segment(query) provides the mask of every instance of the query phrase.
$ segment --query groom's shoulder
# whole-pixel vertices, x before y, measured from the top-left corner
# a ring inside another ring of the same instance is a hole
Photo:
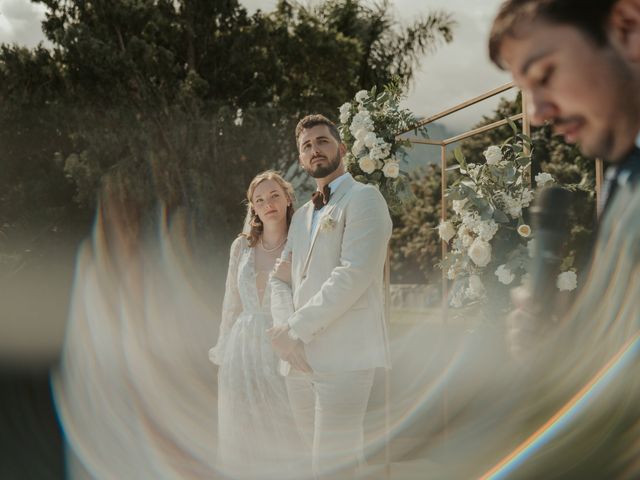
[[[304,217],[304,213],[307,209],[309,207],[310,201],[307,201],[302,205],[295,210],[293,215],[292,218],[291,223],[302,221]]]
[[[381,201],[384,202],[384,198],[377,187],[371,184],[366,184],[356,181],[352,187],[350,196],[352,200],[372,201],[377,202]]]

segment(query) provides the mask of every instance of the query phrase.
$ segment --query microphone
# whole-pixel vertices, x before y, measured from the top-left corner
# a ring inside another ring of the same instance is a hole
[[[569,210],[571,203],[571,191],[555,186],[542,189],[534,205],[530,210],[534,235],[534,252],[531,267],[531,296],[533,313],[541,318],[549,318],[553,311],[557,292],[556,279],[559,272],[563,254],[563,246],[568,236]]]

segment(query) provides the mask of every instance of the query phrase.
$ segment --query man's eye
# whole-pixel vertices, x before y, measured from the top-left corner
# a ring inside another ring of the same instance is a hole
[[[550,67],[544,70],[544,72],[538,83],[539,83],[540,86],[546,86],[549,82],[554,71],[554,67]]]

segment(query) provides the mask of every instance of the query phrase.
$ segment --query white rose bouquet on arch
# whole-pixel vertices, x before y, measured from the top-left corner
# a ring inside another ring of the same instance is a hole
[[[484,287],[486,282],[505,289],[503,298],[509,300],[508,289],[520,283],[527,283],[529,266],[535,233],[525,220],[524,211],[532,204],[534,197],[530,175],[532,144],[529,137],[518,132],[517,127],[510,121],[514,134],[501,145],[491,146],[484,150],[484,163],[470,163],[464,157],[460,149],[454,151],[460,176],[447,191],[446,196],[451,200],[454,215],[438,227],[441,239],[449,244],[450,250],[440,266],[446,271],[448,280],[455,280],[450,302],[455,307],[487,298],[488,292],[495,291]],[[565,269],[558,279],[558,290],[571,290],[576,287],[575,272]],[[546,172],[536,176],[536,183],[539,188],[553,184],[554,178]]]
[[[465,159],[460,149],[454,151],[460,176],[448,190],[446,196],[452,201],[454,214],[448,221],[442,223],[439,228],[441,238],[449,244],[450,250],[440,266],[446,271],[448,279],[455,281],[450,302],[452,306],[459,307],[469,302],[486,299],[487,293],[484,283],[491,282],[501,285],[512,285],[516,278],[521,278],[525,274],[529,259],[527,246],[532,233],[523,216],[523,211],[533,202],[534,192],[530,187],[531,141],[527,136],[518,133],[513,124],[514,136],[500,145],[489,146],[484,153],[484,162],[472,163]]]
[[[413,198],[406,173],[401,170],[401,163],[406,162],[406,148],[412,146],[409,141],[396,139],[398,133],[414,128],[417,132],[426,133],[426,127],[416,127],[418,122],[409,110],[400,108],[399,103],[403,96],[398,80],[393,80],[380,94],[375,87],[370,91],[363,90],[356,93],[353,101],[340,106],[340,134],[348,150],[345,160],[347,169],[357,181],[377,186],[384,197],[391,213],[398,213]]]

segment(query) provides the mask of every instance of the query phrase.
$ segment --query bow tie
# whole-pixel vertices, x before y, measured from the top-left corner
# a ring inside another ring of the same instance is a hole
[[[312,194],[311,199],[314,205],[314,210],[319,210],[325,206],[329,201],[331,194],[331,190],[329,186],[325,185],[322,191],[316,191]]]

